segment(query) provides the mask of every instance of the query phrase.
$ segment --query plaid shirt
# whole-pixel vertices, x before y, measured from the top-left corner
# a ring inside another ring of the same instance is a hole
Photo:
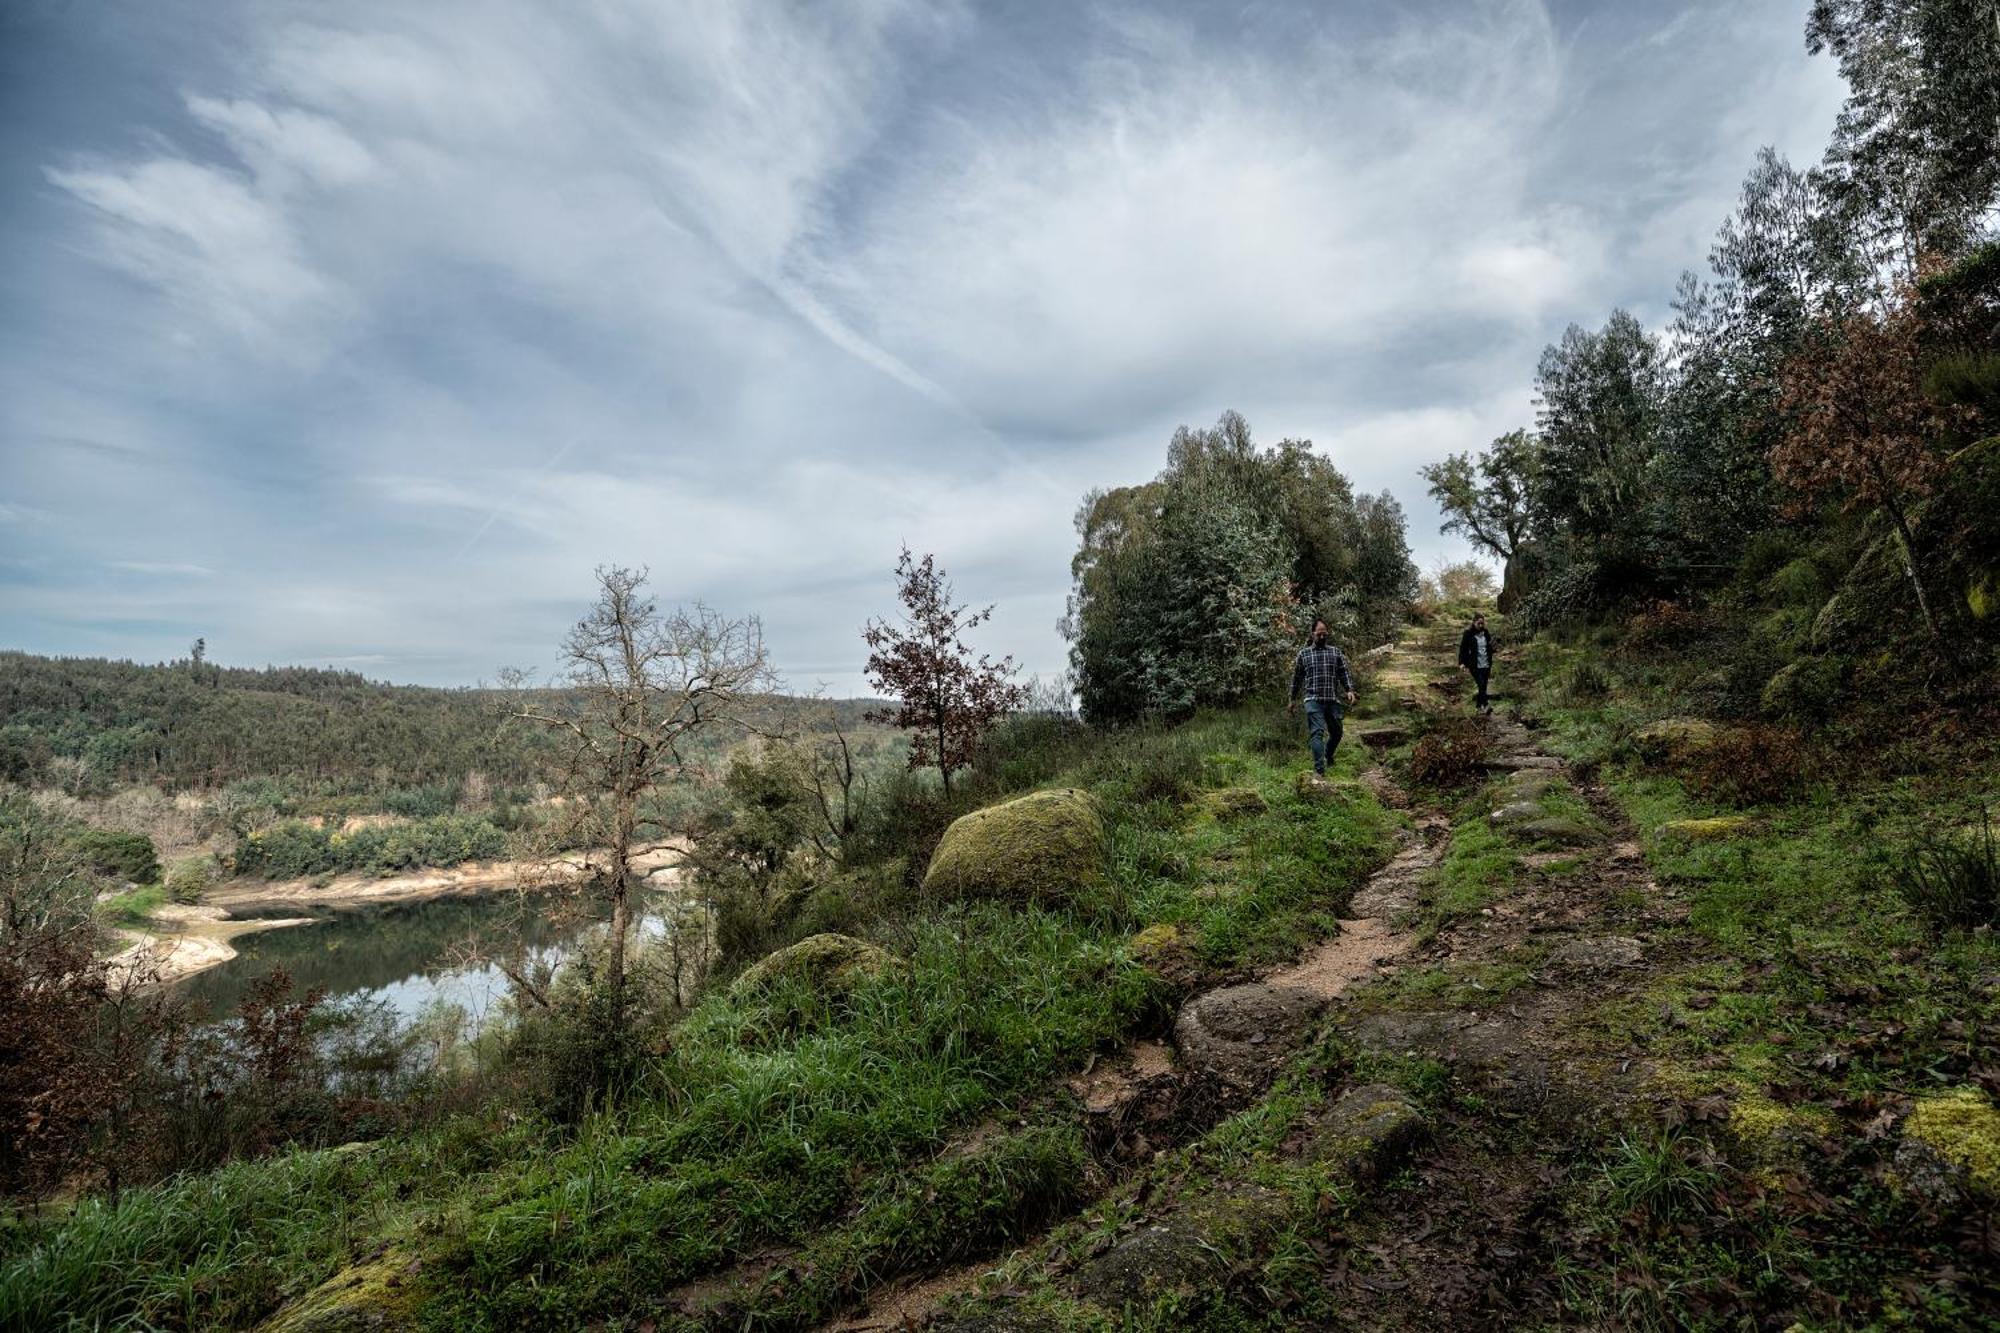
[[[1309,646],[1300,651],[1296,657],[1290,697],[1296,702],[1302,695],[1306,700],[1335,703],[1354,687],[1345,657],[1339,648],[1329,643],[1325,647]]]

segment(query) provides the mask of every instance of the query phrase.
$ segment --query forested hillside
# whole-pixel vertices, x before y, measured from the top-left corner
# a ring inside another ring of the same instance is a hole
[[[2000,26],[1985,0],[1818,0],[1804,35],[1846,78],[1847,103],[1816,165],[1763,153],[1666,330],[1623,313],[1556,335],[1534,368],[1535,420],[1422,472],[1447,521],[1505,572],[1498,589],[1462,567],[1419,579],[1395,497],[1364,495],[1306,440],[1259,445],[1242,415],[1172,433],[1162,470],[1082,497],[1068,606],[1071,680],[1028,690],[930,553],[904,552],[891,613],[853,645],[908,744],[776,713],[757,620],[653,604],[642,572],[612,567],[563,649],[569,674],[520,713],[542,730],[497,757],[482,694],[389,689],[342,675],[8,659],[10,787],[0,805],[0,1328],[551,1330],[931,1329],[954,1333],[1199,1329],[1959,1330],[2000,1328]],[[93,957],[110,886],[152,872],[151,847],[79,827],[77,790],[146,782],[222,787],[208,814],[256,810],[258,853],[297,863],[497,830],[564,831],[600,858],[565,886],[597,923],[574,949],[505,954],[506,998],[478,1018],[438,1005],[408,1022],[268,976],[211,1017]],[[634,927],[651,844],[670,835],[679,864],[651,928]],[[535,782],[532,816],[466,780],[472,771]],[[1345,735],[1319,775],[1298,708]],[[251,773],[314,787],[233,803]],[[344,797],[406,809],[348,823]],[[1317,618],[1345,650],[1299,651]]]

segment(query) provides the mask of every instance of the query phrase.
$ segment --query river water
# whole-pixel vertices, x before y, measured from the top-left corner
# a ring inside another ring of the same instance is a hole
[[[299,991],[320,986],[331,1000],[358,998],[383,1002],[405,1023],[438,1003],[458,1006],[478,1023],[507,995],[508,982],[493,964],[461,969],[452,966],[458,947],[476,936],[491,954],[515,949],[553,962],[576,948],[592,932],[602,932],[603,922],[552,922],[550,913],[525,912],[511,893],[329,912],[316,908],[320,921],[310,925],[274,929],[236,937],[237,958],[177,983],[176,993],[200,1004],[219,1017],[232,1013],[250,983],[278,966],[288,971]],[[662,937],[667,929],[667,889],[646,896],[634,929],[643,936]],[[548,900],[550,910],[573,902],[564,895]],[[294,909],[270,912],[270,916],[299,915]]]

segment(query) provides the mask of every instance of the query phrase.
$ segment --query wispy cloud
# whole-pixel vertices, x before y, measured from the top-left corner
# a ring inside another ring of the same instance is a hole
[[[899,543],[935,550],[972,600],[1002,600],[991,645],[1052,671],[1077,497],[1155,471],[1172,425],[1242,409],[1265,436],[1310,435],[1364,486],[1403,495],[1423,560],[1447,550],[1414,478],[1417,465],[1523,421],[1535,353],[1571,320],[1599,320],[1617,302],[1657,315],[1679,268],[1697,263],[1757,144],[1816,145],[1836,104],[1831,70],[1804,57],[1796,14],[1711,0],[1663,17],[1612,3],[1556,10],[1525,0],[1379,5],[1105,5],[1028,11],[898,0],[846,6],[608,1],[555,14],[530,0],[354,0],[336,13],[288,4],[159,0],[182,39],[166,46],[80,19],[29,71],[1,165],[46,187],[0,208],[11,269],[0,292],[1,539],[15,574],[0,636],[32,648],[171,654],[202,632],[220,660],[345,660],[438,680],[475,680],[500,662],[543,662],[604,561],[651,564],[662,595],[766,613],[780,658],[847,691],[858,686],[858,626],[882,607]],[[123,90],[119,99],[68,96],[94,78]]]

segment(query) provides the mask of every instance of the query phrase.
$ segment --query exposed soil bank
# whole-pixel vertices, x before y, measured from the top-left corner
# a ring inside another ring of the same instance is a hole
[[[239,936],[263,930],[314,923],[314,917],[231,920],[225,908],[211,905],[167,904],[156,910],[149,921],[162,929],[155,931],[121,930],[117,933],[130,944],[109,959],[114,985],[129,977],[150,984],[172,983],[234,959],[238,953],[230,941]]]
[[[229,913],[287,908],[343,909],[392,905],[570,882],[587,876],[601,853],[574,853],[549,861],[503,861],[469,862],[453,867],[424,869],[391,876],[357,874],[278,881],[239,879],[222,884],[205,895],[205,904],[222,908]],[[648,847],[635,855],[633,864],[642,876],[655,883],[670,879],[685,851],[681,843],[671,842]]]
[[[169,984],[228,962],[238,956],[230,940],[252,932],[314,923],[319,917],[304,915],[280,917],[238,915],[274,911],[336,911],[406,904],[572,882],[590,873],[597,854],[578,853],[547,862],[513,861],[472,862],[453,867],[425,869],[395,876],[343,875],[324,880],[267,881],[241,878],[213,888],[199,905],[165,904],[151,913],[148,930],[120,930],[129,946],[110,958],[114,981],[136,973],[149,983]],[[635,869],[655,885],[675,879],[685,848],[677,842],[649,846],[634,858]]]

